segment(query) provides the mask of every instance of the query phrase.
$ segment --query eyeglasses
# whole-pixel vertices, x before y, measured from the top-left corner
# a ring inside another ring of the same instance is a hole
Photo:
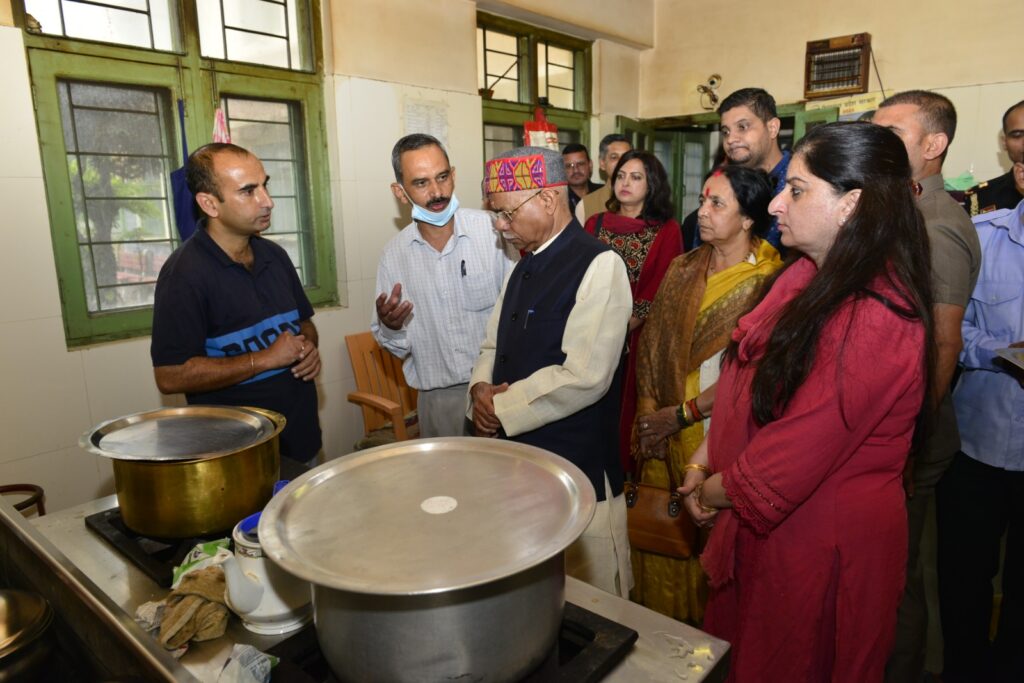
[[[503,222],[511,224],[514,214],[523,206],[531,200],[539,195],[543,190],[542,188],[512,209],[507,211],[506,210],[491,212],[492,220],[495,224]]]
[[[585,167],[590,164],[590,161],[586,161],[582,162],[568,162],[564,163],[564,167],[567,171]]]

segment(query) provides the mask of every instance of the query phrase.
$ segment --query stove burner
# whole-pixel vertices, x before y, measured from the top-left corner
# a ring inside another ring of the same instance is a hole
[[[126,527],[122,518],[118,507],[85,517],[85,524],[105,539],[162,588],[170,588],[174,568],[181,564],[185,557],[197,544],[229,536],[222,533],[208,536],[183,539],[162,539],[143,536]]]
[[[607,675],[616,664],[625,657],[638,637],[637,632],[576,605],[566,602],[559,638],[551,652],[539,668],[524,679],[521,683],[595,683]],[[267,651],[281,659],[274,671],[274,679],[294,683],[337,683],[338,679],[334,676],[321,652],[314,627],[307,627]]]

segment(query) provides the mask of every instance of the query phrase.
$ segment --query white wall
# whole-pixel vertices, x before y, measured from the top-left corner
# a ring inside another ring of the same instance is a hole
[[[20,30],[0,26],[0,89],[5,95],[0,112],[0,130],[4,131],[5,144],[0,155],[0,202],[7,216],[0,226],[0,292],[0,338],[4,339],[0,367],[4,388],[0,427],[5,436],[0,456],[0,481],[7,483],[26,481],[43,484],[52,503],[89,499],[110,489],[105,483],[108,467],[77,449],[77,439],[104,411],[137,401],[153,405],[157,392],[139,371],[152,372],[138,360],[145,357],[146,340],[112,344],[97,350],[66,352],[61,311],[24,48]]]
[[[702,112],[696,87],[715,72],[724,78],[719,93],[724,96],[736,89],[753,86],[766,88],[780,104],[797,102],[803,99],[803,63],[807,41],[863,32],[871,33],[879,73],[888,94],[907,89],[935,89],[952,98],[960,116],[958,133],[946,161],[945,176],[954,176],[972,168],[980,180],[1004,171],[998,152],[998,136],[1001,114],[1009,105],[1024,98],[1024,72],[1020,67],[1020,30],[1024,25],[1024,3],[1019,0],[982,0],[971,4],[968,12],[959,0],[933,0],[925,5],[911,0],[892,0],[882,3],[863,3],[834,0],[788,0],[775,4],[753,3],[742,0],[718,0],[712,7],[699,0],[655,0],[655,48],[642,53],[640,68],[640,112],[646,118]],[[870,88],[878,89],[876,69],[871,64]]]
[[[655,0],[561,0],[554,2],[547,0],[479,0],[475,3],[480,10],[548,27],[554,30],[585,38],[596,39],[602,38],[637,48],[648,48],[654,45]]]

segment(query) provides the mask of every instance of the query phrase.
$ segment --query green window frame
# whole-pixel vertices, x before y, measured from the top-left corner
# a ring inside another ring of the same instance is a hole
[[[59,83],[66,81],[149,88],[161,91],[168,102],[185,101],[185,128],[182,132],[174,106],[167,123],[172,169],[181,166],[181,135],[186,134],[190,151],[212,140],[214,112],[223,97],[288,102],[295,113],[296,129],[302,132],[300,156],[305,162],[294,180],[300,220],[311,225],[304,234],[311,244],[299,266],[304,272],[306,293],[314,306],[337,305],[338,296],[323,97],[323,69],[320,24],[313,20],[314,69],[308,72],[200,57],[196,10],[193,0],[185,0],[181,5],[184,53],[180,54],[25,33],[55,259],[62,305],[66,341],[69,348],[150,334],[153,308],[149,305],[113,311],[90,312],[87,298],[58,92]],[[25,12],[20,2],[15,4],[16,24],[25,27]],[[320,17],[319,0],[311,1],[311,17]],[[172,224],[172,237],[177,247],[177,234]]]
[[[517,81],[517,101],[492,99],[484,87],[479,88],[482,99],[482,117],[484,125],[516,126],[520,129],[525,121],[533,118],[534,109],[547,94],[540,92],[540,71],[549,67],[540,61],[548,46],[571,51],[573,55],[573,108],[569,109],[544,104],[545,116],[561,131],[569,131],[571,136],[588,145],[590,137],[591,83],[592,43],[527,24],[478,11],[477,18],[478,31],[492,31],[516,37],[519,61],[514,70]],[[478,79],[481,83],[488,70],[482,41],[478,39]],[[486,151],[488,139],[484,133],[484,147]]]

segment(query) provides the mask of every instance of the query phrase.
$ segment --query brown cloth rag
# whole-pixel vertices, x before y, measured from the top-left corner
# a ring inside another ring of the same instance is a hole
[[[225,632],[228,619],[228,612],[225,602],[225,580],[222,568],[218,566],[210,566],[184,576],[178,586],[169,596],[160,628],[159,641],[168,649],[177,649],[190,640],[201,641],[217,638]]]

